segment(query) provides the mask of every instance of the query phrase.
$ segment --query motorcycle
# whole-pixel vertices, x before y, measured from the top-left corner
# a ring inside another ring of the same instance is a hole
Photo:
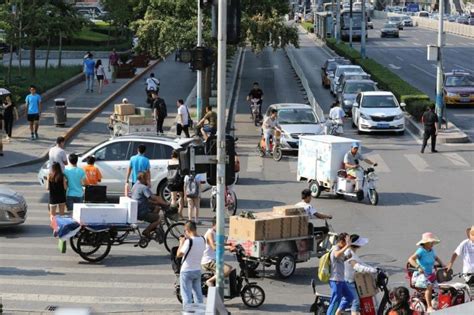
[[[279,161],[282,159],[283,153],[280,143],[280,137],[281,133],[280,132],[276,130],[273,135],[270,139],[270,146],[269,151],[272,153],[270,153],[275,161]],[[266,154],[267,148],[266,150],[265,136],[263,133],[262,136],[257,146],[257,153],[258,153],[260,157],[264,157]]]
[[[328,135],[341,136],[343,133],[343,124],[341,120],[339,120],[327,119],[325,123],[325,134]]]
[[[374,302],[374,297],[360,299],[361,305],[361,315],[370,315],[374,314],[379,315],[383,315],[391,308],[392,304],[390,298],[390,293],[388,287],[388,277],[383,270],[378,269],[375,284],[376,282],[376,287],[380,290],[383,295],[379,302],[376,295],[375,301],[379,303],[375,303]],[[316,287],[314,279],[312,279],[311,284],[315,298],[315,299],[310,309],[310,313],[317,315],[322,315],[326,314],[330,304],[331,295],[325,295],[321,294],[316,291]],[[349,314],[351,313],[350,309],[343,311],[343,314]]]
[[[230,187],[232,186],[226,186],[225,189],[225,198],[224,196],[225,204],[225,209],[227,209],[228,210],[224,213],[227,218],[236,214],[237,208],[237,197],[235,191]],[[210,203],[211,208],[215,213],[217,206],[217,201],[216,203],[217,195],[217,187],[213,185],[211,192]]]
[[[245,249],[240,245],[236,245],[235,253],[239,266],[240,271],[238,275],[236,269],[232,270],[228,278],[224,279],[224,299],[230,299],[240,297],[246,306],[252,308],[258,308],[265,302],[265,293],[263,289],[254,282],[249,282],[249,267],[245,259]],[[203,272],[201,276],[201,285],[203,296],[207,296],[208,290],[206,283],[207,280],[211,278],[213,274],[209,272]],[[175,294],[179,302],[182,303],[182,300],[180,292],[179,274],[177,274],[177,279],[175,283]],[[176,259],[173,256],[172,254],[172,259]]]
[[[250,99],[250,104],[251,118],[255,125],[256,126],[260,125],[261,121],[260,108],[261,105],[257,103],[261,100],[255,98],[251,98],[253,99]]]

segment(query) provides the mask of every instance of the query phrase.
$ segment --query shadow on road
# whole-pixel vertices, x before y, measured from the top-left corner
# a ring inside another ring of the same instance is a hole
[[[278,206],[285,205],[285,203],[277,201],[271,200],[264,200],[244,199],[239,199],[238,202],[239,211],[250,210],[272,209],[274,206]]]
[[[257,178],[253,178],[239,177],[239,180],[238,185],[250,185],[254,186],[261,185],[269,185],[282,184],[286,184],[291,183],[291,181],[273,180],[262,180]]]
[[[28,217],[25,224],[23,225],[8,227],[0,229],[0,238],[11,239],[15,239],[27,237],[31,238],[32,237],[37,237],[39,238],[49,236],[53,233],[49,225],[44,225],[28,224]],[[46,216],[46,209],[45,214]]]
[[[0,267],[0,275],[5,276],[20,276],[18,275],[25,276],[39,276],[60,275],[64,275],[64,273],[52,272],[44,270],[36,269],[38,270],[29,270],[21,269],[14,267]]]
[[[441,199],[438,197],[432,196],[408,192],[408,193],[389,193],[383,192],[385,193],[380,193],[379,202],[377,206],[389,206],[410,205],[414,206],[418,205],[422,205],[436,203]]]

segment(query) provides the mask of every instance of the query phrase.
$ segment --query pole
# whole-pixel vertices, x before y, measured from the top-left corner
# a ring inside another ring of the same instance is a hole
[[[349,31],[349,45],[352,49],[353,45],[353,7],[352,9],[353,4],[353,0],[350,0],[350,14]]]
[[[197,121],[201,120],[202,106],[202,72],[201,70],[197,70],[196,96],[197,96],[196,100],[197,114]],[[198,11],[197,18],[197,45],[198,47],[202,45],[202,11],[201,7],[200,0],[197,0]]]
[[[217,220],[216,243],[216,261],[217,289],[223,299],[224,281],[224,249],[225,227],[224,205],[225,185],[225,166],[226,162],[225,137],[225,113],[226,71],[226,52],[227,30],[227,0],[219,0],[218,11],[218,60],[217,65],[218,69],[217,78],[217,113],[218,117],[217,132]]]
[[[438,45],[437,68],[437,74],[436,83],[437,81],[436,90],[436,110],[438,117],[438,127],[442,126],[441,125],[444,107],[443,100],[443,81],[442,58],[443,36],[443,28],[444,0],[439,0],[439,8],[438,31]]]
[[[335,25],[336,31],[335,29],[336,41],[338,44],[340,41],[340,0],[336,0],[336,21]]]
[[[362,0],[361,6],[362,14],[361,33],[361,51],[360,49],[361,58],[364,59],[366,58],[366,17],[365,0]]]

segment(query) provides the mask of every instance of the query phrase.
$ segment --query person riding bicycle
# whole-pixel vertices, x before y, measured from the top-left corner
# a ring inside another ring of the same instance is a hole
[[[332,215],[328,215],[317,211],[311,204],[312,197],[310,189],[304,189],[301,193],[301,201],[294,206],[302,207],[305,211],[309,218],[310,219],[316,218],[317,219],[321,219],[325,220],[333,218]],[[325,235],[329,234],[329,229],[325,226],[313,226],[313,233],[314,235],[322,233]]]
[[[462,272],[464,276],[466,283],[474,282],[474,225],[469,228],[466,231],[468,238],[462,241],[458,246],[453,253],[449,263],[447,265],[447,273],[451,270],[455,261],[458,256],[461,256],[463,260],[463,267]]]
[[[197,127],[200,128],[204,141],[207,141],[209,134],[211,135],[215,135],[217,131],[217,113],[216,113],[212,110],[212,106],[208,105],[207,105],[205,109],[206,112],[203,118],[198,122]],[[209,123],[205,124],[206,120]]]
[[[361,160],[365,162],[370,165],[376,166],[377,164],[366,158],[365,158],[358,152],[359,148],[359,143],[355,142],[351,145],[351,150],[345,154],[344,159],[344,166],[347,172],[347,174],[356,178],[356,186],[355,190],[358,191],[362,190],[362,184],[364,175],[363,170],[360,166],[359,163]]]
[[[254,82],[253,85],[253,87],[250,91],[247,97],[247,101],[258,100],[257,103],[259,106],[258,110],[259,114],[259,118],[261,118],[262,117],[261,112],[263,101],[263,96],[264,94],[262,90],[259,86],[259,84],[258,82]]]
[[[159,92],[160,81],[156,78],[154,73],[150,73],[150,76],[146,79],[145,83],[146,87],[147,101],[150,105],[152,101],[151,94],[153,92]]]
[[[274,131],[277,130],[281,132],[281,128],[278,122],[277,117],[278,113],[276,109],[272,109],[269,116],[267,116],[263,122],[262,127],[263,134],[265,138],[265,147],[267,155],[271,154],[270,147],[270,138],[274,135]]]
[[[336,133],[338,134],[342,134],[343,132],[343,120],[345,116],[345,112],[344,111],[340,106],[339,102],[337,100],[331,105],[331,109],[329,113],[329,118],[330,122],[334,122],[338,125],[337,128]]]
[[[146,229],[142,233],[145,237],[150,238],[150,233],[158,227],[161,221],[159,213],[160,209],[168,208],[169,204],[163,200],[160,196],[153,195],[150,189],[147,185],[147,176],[145,172],[140,172],[137,177],[138,181],[134,185],[131,190],[131,199],[137,200],[138,206],[138,219],[150,223]]]

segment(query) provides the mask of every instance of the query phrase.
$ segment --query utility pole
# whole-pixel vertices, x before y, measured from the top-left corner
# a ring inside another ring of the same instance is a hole
[[[336,0],[336,21],[335,26],[336,30],[335,31],[336,39],[336,43],[339,43],[340,41],[340,0]]]
[[[219,0],[218,5],[218,39],[217,82],[217,113],[218,117],[217,132],[217,201],[216,254],[216,264],[217,288],[222,298],[224,289],[224,253],[225,223],[224,209],[225,181],[226,154],[225,141],[225,116],[226,82],[226,53],[227,31],[227,0]]]
[[[362,0],[361,6],[362,14],[361,33],[361,51],[360,49],[361,58],[364,59],[366,58],[366,17],[365,0]]]
[[[441,125],[444,109],[443,94],[443,79],[442,58],[443,36],[443,30],[444,22],[443,18],[444,10],[444,0],[439,0],[439,7],[438,30],[438,47],[437,62],[436,95],[436,110],[438,117],[438,127],[442,126]]]
[[[353,7],[352,9],[353,4],[353,0],[350,0],[350,11],[349,32],[349,45],[352,49],[353,45]]]
[[[197,121],[201,120],[202,106],[202,70],[197,70],[197,77],[196,92]],[[198,11],[197,18],[197,45],[198,47],[202,46],[202,14],[201,1],[197,0]]]

